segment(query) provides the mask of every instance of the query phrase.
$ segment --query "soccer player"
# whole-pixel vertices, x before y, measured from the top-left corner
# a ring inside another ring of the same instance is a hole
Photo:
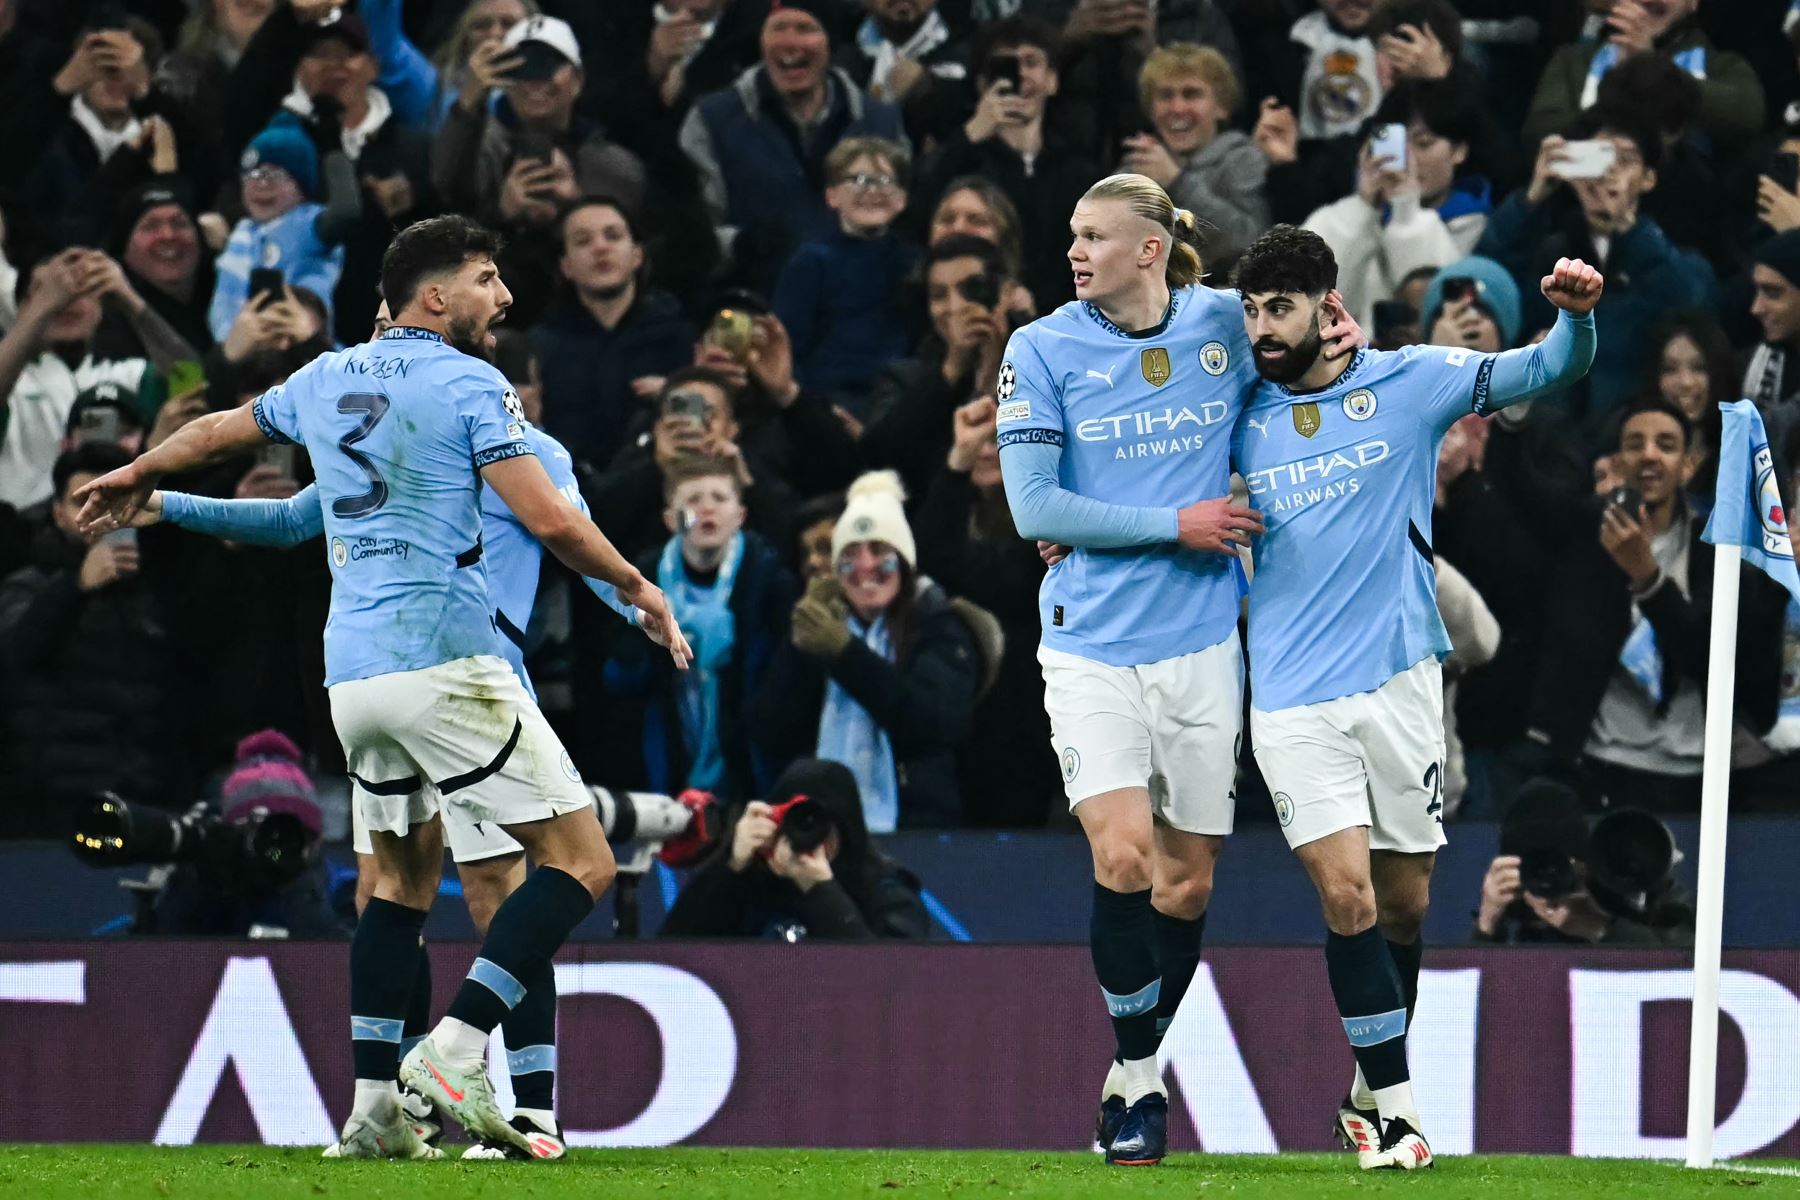
[[[1437,611],[1430,525],[1439,445],[1450,424],[1472,413],[1483,416],[1581,378],[1594,358],[1596,336],[1592,314],[1605,284],[1599,272],[1578,260],[1561,259],[1540,283],[1544,297],[1561,311],[1549,336],[1539,346],[1493,354],[1423,345],[1331,361],[1320,355],[1324,297],[1336,285],[1336,263],[1326,242],[1310,231],[1279,225],[1250,246],[1235,270],[1245,325],[1263,383],[1236,426],[1232,454],[1267,529],[1255,545],[1248,623],[1252,742],[1285,836],[1319,891],[1328,930],[1325,954],[1329,981],[1358,1067],[1351,1093],[1340,1106],[1339,1127],[1364,1169],[1430,1167],[1432,1158],[1411,1093],[1405,1034],[1417,996],[1421,933],[1436,849],[1444,843],[1441,796],[1444,747],[1440,661],[1451,647]]]
[[[1012,335],[995,392],[1001,464],[1014,522],[1022,537],[1082,546],[1047,575],[1040,598],[1046,704],[1069,801],[1090,842],[1095,874],[1090,941],[1095,970],[1113,1025],[1117,1054],[1103,1086],[1097,1138],[1111,1164],[1148,1166],[1165,1156],[1167,1097],[1156,1063],[1158,1046],[1197,968],[1215,860],[1232,825],[1243,686],[1236,548],[1262,526],[1254,512],[1218,498],[1227,492],[1230,431],[1257,380],[1235,295],[1202,288],[1195,221],[1146,176],[1117,174],[1095,184],[1073,210],[1069,256],[1077,299]]]
[[[560,1158],[567,1151],[563,1132],[554,1115],[556,998],[554,989],[533,985],[502,1020],[515,1106],[513,1122],[533,1146],[529,1157],[509,1143],[466,1152],[464,1157]],[[133,523],[145,527],[160,521],[243,544],[289,547],[319,536],[325,528],[317,485],[310,485],[291,498],[279,500],[220,499],[154,490]],[[537,696],[525,667],[523,641],[537,593],[543,548],[490,488],[482,486],[482,538],[495,624],[502,634],[501,650],[530,697]],[[474,821],[462,807],[450,806],[441,813],[445,838],[457,867],[466,904],[478,933],[485,934],[495,910],[525,879],[524,848],[493,823]],[[559,491],[586,513],[568,452],[550,435],[527,423],[526,438]],[[429,957],[422,946],[401,1041],[402,1054],[424,1036],[430,1007]],[[358,812],[353,815],[359,907],[365,907],[377,878],[370,835]],[[589,589],[628,620],[639,621],[638,611],[623,605],[610,585],[587,578]],[[412,1111],[415,1127],[432,1120],[429,1111]],[[423,1100],[403,1091],[402,1106],[419,1106]],[[343,1154],[341,1145],[326,1150],[330,1158]]]
[[[533,536],[575,571],[611,584],[683,667],[691,656],[664,598],[554,486],[526,439],[519,400],[486,358],[511,299],[493,262],[499,240],[472,220],[451,215],[414,224],[396,236],[383,259],[382,288],[397,322],[376,341],[322,356],[250,405],[200,418],[142,458],[84,487],[83,529],[96,533],[127,524],[162,475],[232,456],[266,440],[304,443],[316,471],[334,589],[324,644],[333,715],[374,849],[378,879],[351,946],[351,1006],[357,1095],[339,1142],[347,1155],[435,1158],[400,1107],[395,1078],[404,1018],[416,975],[420,933],[442,869],[441,807],[462,806],[472,819],[501,825],[538,867],[498,908],[476,960],[443,1020],[399,1064],[400,1079],[455,1116],[475,1137],[533,1152],[526,1135],[502,1117],[482,1060],[489,1033],[534,985],[554,989],[550,957],[613,879],[614,864],[591,801],[568,755],[506,662],[488,598],[479,493],[485,481]]]

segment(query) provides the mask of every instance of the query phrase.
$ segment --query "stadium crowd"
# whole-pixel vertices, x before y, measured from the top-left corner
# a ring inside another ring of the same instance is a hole
[[[818,757],[849,767],[866,830],[1067,825],[1036,659],[1041,561],[1015,532],[1000,483],[992,392],[1009,332],[1071,298],[1066,220],[1087,186],[1114,170],[1147,174],[1203,221],[1210,283],[1228,287],[1233,257],[1275,221],[1313,228],[1336,252],[1346,304],[1377,347],[1426,342],[1492,352],[1538,339],[1552,322],[1536,280],[1563,253],[1605,270],[1598,361],[1574,392],[1454,426],[1440,454],[1434,533],[1455,734],[1445,811],[1498,819],[1522,789],[1550,779],[1587,810],[1697,811],[1712,555],[1698,537],[1711,501],[1721,399],[1759,402],[1789,498],[1800,453],[1800,5],[1781,0],[776,0],[127,0],[0,0],[0,837],[58,836],[97,790],[185,809],[255,730],[282,729],[316,772],[343,771],[321,684],[328,569],[321,547],[252,548],[158,527],[82,542],[69,494],[209,410],[242,404],[320,353],[376,329],[380,254],[397,227],[441,212],[466,212],[504,231],[501,271],[514,297],[496,355],[530,418],[564,444],[596,521],[670,596],[698,656],[688,677],[552,563],[523,642],[542,703],[586,777],[611,786],[757,800],[795,760]],[[1735,808],[1791,812],[1800,793],[1800,608],[1758,573],[1745,572],[1739,626]],[[170,486],[219,497],[290,497],[311,478],[303,451],[284,446]],[[1246,746],[1238,795],[1245,819],[1272,819]]]

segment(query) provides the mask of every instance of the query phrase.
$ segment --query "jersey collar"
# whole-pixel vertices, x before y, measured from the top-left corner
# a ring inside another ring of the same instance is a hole
[[[1161,321],[1156,325],[1144,330],[1133,332],[1125,331],[1110,320],[1091,302],[1083,301],[1081,305],[1089,317],[1109,332],[1121,337],[1137,340],[1154,338],[1165,332],[1179,308],[1186,288],[1171,289],[1170,303]]]
[[[389,328],[380,334],[379,340],[400,340],[411,339],[428,340],[444,343],[446,338],[434,331],[420,327],[396,325]]]
[[[1349,364],[1339,376],[1325,387],[1308,391],[1296,391],[1285,384],[1275,383],[1275,387],[1281,395],[1303,397],[1317,395],[1333,390],[1354,377],[1363,367],[1367,360],[1367,348],[1359,348],[1354,354]]]

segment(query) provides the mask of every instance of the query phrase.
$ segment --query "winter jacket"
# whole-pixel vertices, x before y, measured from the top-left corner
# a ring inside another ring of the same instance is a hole
[[[893,231],[874,238],[855,237],[838,230],[798,248],[782,270],[773,295],[773,309],[791,337],[799,383],[831,393],[863,392],[882,366],[903,356],[910,344],[910,322],[901,305],[908,295],[905,285],[920,258],[917,247]]]
[[[1200,221],[1202,232],[1201,257],[1207,273],[1222,281],[1230,265],[1248,245],[1269,228],[1271,223],[1264,191],[1269,162],[1247,134],[1238,130],[1223,130],[1206,145],[1178,160],[1182,170],[1168,191],[1177,205],[1190,209]]]
[[[736,624],[731,663],[720,673],[719,731],[728,782],[722,796],[738,803],[767,794],[777,774],[749,736],[746,722],[755,694],[778,647],[786,642],[789,615],[798,595],[797,585],[769,543],[754,531],[745,531],[743,551],[728,603]],[[617,696],[646,700],[643,751],[650,789],[676,795],[686,787],[693,759],[683,741],[678,677],[668,654],[633,628],[620,627],[615,649],[605,666],[607,688]],[[644,555],[637,564],[647,579],[657,579],[660,550]]]
[[[1370,205],[1356,192],[1312,213],[1303,224],[1328,242],[1339,264],[1339,287],[1349,310],[1365,327],[1374,327],[1374,305],[1395,295],[1401,282],[1416,269],[1442,267],[1470,255],[1487,227],[1489,189],[1485,179],[1458,179],[1444,205],[1426,209],[1416,194],[1397,196],[1384,212]]]
[[[906,828],[954,828],[962,821],[962,801],[957,784],[956,751],[970,731],[972,711],[981,677],[981,656],[969,625],[937,586],[921,583],[912,633],[898,660],[890,663],[855,638],[828,664],[798,650],[789,641],[780,646],[752,711],[752,734],[778,763],[813,754],[817,744],[827,678],[835,681],[870,713],[890,738],[899,782],[899,824]]]

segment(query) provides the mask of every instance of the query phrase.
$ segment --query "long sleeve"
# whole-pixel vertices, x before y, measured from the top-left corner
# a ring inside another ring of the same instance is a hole
[[[1437,607],[1452,641],[1452,652],[1445,664],[1447,670],[1459,675],[1492,660],[1498,651],[1501,639],[1501,629],[1484,598],[1462,574],[1440,555],[1435,562],[1437,581]]]
[[[1006,441],[1002,440],[1001,464],[1006,493],[1020,537],[1094,549],[1154,545],[1178,539],[1177,510],[1173,507],[1145,507],[1111,504],[1078,495],[1060,487],[1061,446],[1045,441]]]
[[[1267,159],[1251,144],[1246,144],[1228,153],[1223,160],[1207,166],[1185,170],[1176,180],[1170,192],[1178,204],[1188,208],[1218,230],[1215,240],[1234,253],[1246,247],[1270,225],[1269,209],[1264,190],[1268,167]]]
[[[401,0],[363,0],[358,9],[368,31],[371,47],[379,69],[377,84],[389,99],[396,120],[413,128],[428,131],[436,124],[436,100],[439,77],[436,68],[405,34],[402,24]]]
[[[476,212],[481,208],[480,149],[488,119],[486,107],[472,116],[459,104],[449,107],[436,134],[432,150],[432,184],[448,208]]]
[[[1761,129],[1765,112],[1765,98],[1763,86],[1755,70],[1748,61],[1734,53],[1713,50],[1708,54],[1706,78],[1698,81],[1701,101],[1698,125],[1714,136],[1733,142],[1747,140]]]
[[[7,670],[27,670],[54,653],[79,614],[85,598],[78,585],[79,569],[49,571],[24,567],[0,585],[0,662]]]
[[[809,937],[837,940],[873,940],[876,935],[865,920],[854,900],[836,878],[817,884],[800,896],[800,904]]]
[[[341,151],[334,151],[323,158],[325,208],[314,218],[314,235],[326,246],[340,246],[353,234],[362,221],[363,211],[361,186],[356,176],[355,168]]]
[[[316,485],[310,485],[289,500],[219,499],[176,492],[163,492],[163,520],[186,530],[246,544],[273,547],[290,547],[306,541],[323,533],[322,506]]]
[[[714,937],[737,936],[750,896],[747,875],[730,870],[725,852],[720,852],[710,863],[698,870],[681,890],[660,928],[660,937]],[[732,831],[728,829],[723,836],[729,841]]]
[[[694,165],[699,177],[700,192],[716,229],[720,245],[728,250],[737,231],[728,222],[728,195],[725,181],[710,134],[698,105],[690,110],[680,128],[678,138],[680,147]]]
[[[279,109],[292,83],[300,42],[300,24],[291,6],[285,4],[276,6],[263,21],[225,82],[221,114],[222,150],[226,161],[234,165],[241,151]]]
[[[1504,352],[1495,357],[1487,374],[1485,393],[1478,384],[1475,411],[1487,415],[1550,390],[1565,386],[1581,378],[1592,364],[1597,343],[1595,322],[1592,313],[1573,318],[1566,312],[1560,312],[1548,337],[1536,345]]]

